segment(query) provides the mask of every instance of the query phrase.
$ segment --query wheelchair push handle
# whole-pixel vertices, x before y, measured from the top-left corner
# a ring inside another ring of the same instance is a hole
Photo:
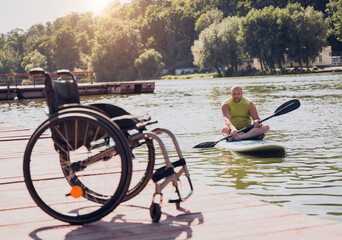
[[[43,68],[34,68],[30,70],[30,74],[41,74],[45,75],[48,74]]]
[[[61,77],[64,75],[69,75],[71,77],[72,81],[76,83],[77,82],[76,79],[75,75],[69,70],[65,69],[60,69],[62,70],[57,70],[57,74],[60,78]]]
[[[34,68],[30,70],[30,74],[33,75],[44,75],[45,79],[44,85],[46,86],[46,85],[50,83],[51,85],[51,78],[52,80],[50,73],[46,71],[42,68],[38,67],[39,68]]]

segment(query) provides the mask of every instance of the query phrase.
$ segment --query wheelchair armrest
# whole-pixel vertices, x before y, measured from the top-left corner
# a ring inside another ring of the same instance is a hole
[[[146,126],[158,122],[156,121],[151,121],[151,117],[148,115],[137,115],[125,114],[127,115],[122,115],[117,117],[111,118],[111,121],[116,122],[123,131],[126,131],[134,129],[142,129]],[[123,124],[125,121],[130,120],[131,122],[131,124]]]
[[[136,124],[137,129],[143,129],[145,126],[157,123],[159,121],[147,121],[143,122],[140,122]]]

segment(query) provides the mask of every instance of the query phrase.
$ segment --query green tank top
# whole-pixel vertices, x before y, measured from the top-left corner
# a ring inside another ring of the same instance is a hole
[[[234,126],[239,130],[250,125],[252,119],[250,114],[249,113],[249,105],[250,101],[246,98],[242,97],[242,99],[237,103],[234,102],[233,98],[228,98],[227,102],[230,108],[231,121]]]

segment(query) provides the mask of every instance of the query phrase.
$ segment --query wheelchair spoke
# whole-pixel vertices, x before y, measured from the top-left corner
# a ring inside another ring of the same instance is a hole
[[[70,150],[73,150],[72,145],[70,143],[68,133],[68,129],[67,124],[68,123],[64,122],[64,128],[65,136],[65,140],[68,146],[70,146]]]
[[[93,140],[94,141],[96,141],[98,133],[99,133],[100,129],[100,127],[98,126],[95,133]]]
[[[78,138],[78,121],[76,118],[75,123],[75,125],[74,129],[75,129],[74,133],[75,137],[74,142],[75,148],[73,149],[77,149],[78,145],[77,147],[78,140],[77,136]]]
[[[60,130],[58,129],[59,125],[55,126],[53,128],[59,135],[66,144],[67,144],[68,148],[72,150],[72,147],[68,140],[68,138],[66,135],[66,137],[62,134]],[[55,139],[54,141],[56,142]],[[66,134],[67,136],[67,132]]]
[[[88,133],[89,125],[89,121],[88,123],[87,121],[86,126],[84,137],[83,144],[85,146],[87,141]]]

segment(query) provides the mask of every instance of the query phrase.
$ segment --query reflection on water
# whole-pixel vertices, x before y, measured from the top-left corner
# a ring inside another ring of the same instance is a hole
[[[148,113],[159,122],[153,127],[166,127],[175,133],[185,156],[193,179],[210,185],[217,186],[264,201],[266,201],[309,214],[332,220],[342,221],[342,151],[341,143],[342,121],[341,115],[342,95],[342,75],[300,76],[216,79],[204,80],[177,80],[157,81],[155,92],[150,94],[87,96],[81,98],[82,102],[86,104],[100,102],[116,104],[135,114]],[[301,107],[297,110],[288,114],[270,119],[268,123],[272,127],[266,139],[281,143],[286,146],[288,155],[284,158],[269,158],[265,159],[237,156],[227,151],[216,148],[206,149],[192,149],[194,145],[207,141],[215,141],[221,138],[220,133],[223,123],[220,111],[220,103],[227,98],[230,87],[235,84],[242,85],[246,97],[252,100],[258,108],[260,117],[265,118],[271,115],[276,108],[290,99],[297,98],[301,101]],[[34,129],[46,118],[44,111],[46,107],[43,98],[33,100],[5,101],[0,102],[0,120],[27,128]],[[175,152],[171,150],[169,156],[176,156]],[[161,162],[162,158],[157,158],[157,164]]]

